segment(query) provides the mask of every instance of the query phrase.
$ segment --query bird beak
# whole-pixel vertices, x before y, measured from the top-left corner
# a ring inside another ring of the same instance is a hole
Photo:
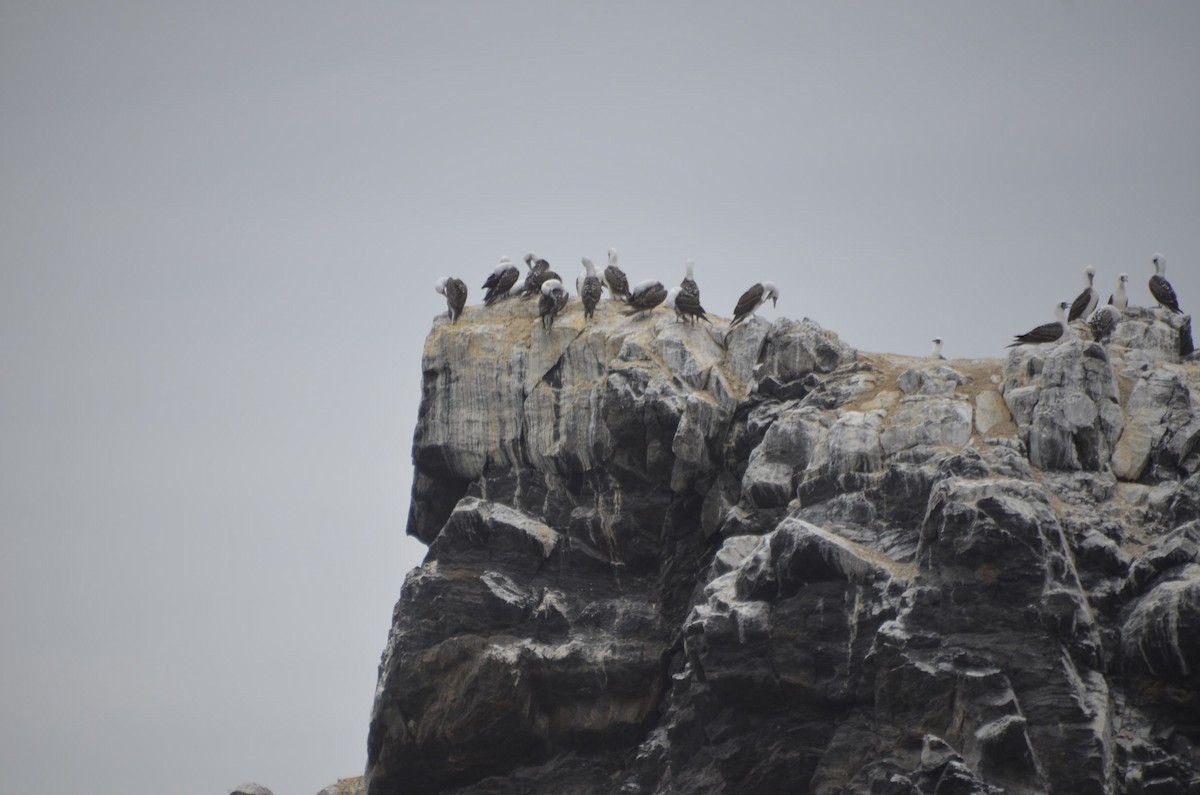
[[[772,296],[773,307],[776,307],[777,305],[777,297]]]

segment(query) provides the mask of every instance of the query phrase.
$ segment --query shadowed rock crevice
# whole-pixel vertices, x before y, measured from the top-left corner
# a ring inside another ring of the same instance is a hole
[[[569,308],[546,333],[510,301],[434,327],[426,343],[409,532],[429,545],[426,561],[406,577],[382,659],[368,742],[367,785],[370,795],[413,793],[1156,793],[1200,791],[1200,412],[1193,404],[1200,366],[1179,356],[1179,319],[1157,310],[1126,310],[1108,348],[1074,336],[1057,345],[1015,347],[1004,360],[934,360],[860,353],[811,321],[750,321],[731,330],[679,324],[665,311],[631,323],[606,301],[589,324]]]

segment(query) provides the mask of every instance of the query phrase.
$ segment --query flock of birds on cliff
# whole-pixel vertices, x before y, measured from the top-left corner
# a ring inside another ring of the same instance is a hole
[[[590,258],[582,257],[583,269],[576,278],[576,292],[583,306],[585,321],[591,319],[604,291],[608,291],[610,299],[621,301],[628,307],[622,314],[637,315],[647,313],[661,304],[675,311],[678,320],[694,324],[702,320],[712,324],[700,302],[700,290],[694,278],[694,262],[685,262],[686,275],[679,286],[668,290],[659,280],[647,279],[630,287],[628,278],[619,265],[616,249],[608,249],[608,266],[600,273]],[[490,306],[500,301],[513,298],[527,300],[539,295],[539,314],[544,330],[552,328],[555,318],[568,304],[569,294],[560,275],[550,269],[548,261],[531,252],[523,257],[528,270],[524,276],[508,257],[504,257],[483,283],[484,306]],[[765,280],[747,289],[738,300],[730,326],[734,327],[751,316],[769,300],[775,305],[780,294],[777,285]],[[453,277],[443,277],[436,282],[435,290],[446,297],[450,322],[456,322],[466,303],[468,288],[463,280]]]
[[[611,300],[618,300],[627,305],[624,315],[644,314],[662,304],[676,312],[677,320],[694,324],[701,320],[712,324],[700,302],[700,290],[694,278],[694,262],[685,262],[686,275],[679,285],[668,290],[659,280],[649,279],[630,287],[627,276],[617,264],[618,258],[616,249],[608,249],[608,266],[600,273],[590,258],[582,257],[583,269],[576,279],[576,292],[583,306],[585,321],[590,320],[606,289]],[[1122,310],[1129,306],[1127,291],[1128,275],[1121,272],[1114,292],[1103,307],[1094,284],[1096,268],[1088,267],[1084,270],[1087,286],[1073,303],[1061,302],[1055,308],[1056,320],[1016,336],[1008,347],[1056,342],[1071,336],[1069,323],[1080,319],[1089,325],[1094,340],[1102,343],[1108,340],[1120,319]],[[550,330],[556,317],[568,305],[569,295],[561,276],[550,269],[548,261],[531,252],[523,257],[528,271],[524,274],[505,256],[483,283],[484,307],[512,298],[527,300],[539,295],[538,310],[543,329]],[[775,305],[780,295],[779,288],[769,280],[752,285],[738,299],[730,325],[731,329],[751,316],[769,300]],[[1152,258],[1155,272],[1149,281],[1149,289],[1158,304],[1174,313],[1181,313],[1175,291],[1165,277],[1166,262],[1162,255],[1156,254]],[[437,280],[435,290],[446,297],[450,322],[456,322],[466,303],[469,289],[463,280],[449,276]],[[1184,357],[1194,351],[1188,321],[1180,329],[1179,354]],[[942,339],[934,338],[930,358],[941,359]]]
[[[1100,305],[1100,295],[1094,284],[1096,269],[1090,266],[1084,269],[1086,287],[1072,303],[1062,301],[1055,306],[1056,321],[1038,326],[1030,331],[1016,336],[1007,347],[1029,344],[1040,344],[1056,342],[1071,336],[1069,324],[1078,319],[1089,325],[1094,341],[1102,343],[1109,339],[1121,318],[1121,311],[1129,307],[1127,289],[1128,275],[1124,273],[1119,274],[1116,287],[1105,305]],[[1161,254],[1155,254],[1151,259],[1155,272],[1148,281],[1150,293],[1160,306],[1175,314],[1182,314],[1176,293],[1166,278],[1166,260]],[[1185,356],[1194,351],[1189,318],[1179,328],[1179,356]]]

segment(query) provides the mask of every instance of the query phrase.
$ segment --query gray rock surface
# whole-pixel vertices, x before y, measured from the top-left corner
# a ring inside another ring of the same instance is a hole
[[[811,321],[751,321],[732,330],[678,324],[667,309],[630,321],[605,302],[588,325],[574,304],[544,333],[530,308],[513,302],[468,312],[455,327],[436,321],[425,348],[423,397],[412,449],[416,472],[408,532],[429,545],[425,563],[406,578],[383,655],[370,729],[365,787],[370,794],[461,793],[1188,793],[1200,790],[1200,414],[1193,402],[1200,366],[1170,352],[1181,322],[1158,310],[1127,310],[1107,347],[1082,339],[1013,349],[1005,360],[933,360],[860,353]]]

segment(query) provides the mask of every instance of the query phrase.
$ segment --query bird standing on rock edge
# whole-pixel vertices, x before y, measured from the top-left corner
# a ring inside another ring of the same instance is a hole
[[[773,282],[765,281],[756,284],[745,291],[739,299],[734,311],[734,317],[730,324],[731,329],[754,314],[769,298],[775,307],[780,293],[778,288]]]
[[[1128,276],[1125,272],[1118,275],[1117,286],[1113,294],[1109,296],[1108,304],[1113,306],[1120,310],[1128,308],[1128,302],[1126,286],[1128,282]]]
[[[698,320],[703,320],[711,324],[704,309],[700,304],[697,296],[689,293],[682,286],[673,288],[667,292],[664,304],[675,311],[677,322],[682,321],[694,324]]]
[[[467,285],[462,280],[449,276],[438,279],[435,285],[435,291],[447,297],[448,317],[451,323],[455,323],[462,312],[466,302],[468,293]]]
[[[1094,287],[1095,268],[1090,266],[1084,270],[1087,285],[1085,289],[1072,303],[1068,314],[1068,322],[1078,319],[1086,319],[1097,306],[1099,299],[1098,291]]]
[[[485,306],[489,306],[493,303],[508,296],[510,290],[519,278],[519,270],[507,256],[501,258],[500,263],[493,271],[485,281],[482,287],[486,292],[483,302]]]
[[[1149,288],[1152,295],[1161,306],[1165,307],[1175,313],[1181,313],[1175,291],[1165,277],[1166,264],[1165,259],[1161,254],[1155,254],[1152,258],[1156,273],[1149,279]]]
[[[939,337],[932,338],[932,347],[930,353],[928,354],[928,358],[938,360],[945,360],[946,356],[942,355],[943,340]]]
[[[646,312],[663,303],[667,295],[667,291],[659,281],[650,279],[641,282],[632,289],[627,303],[631,307],[622,313],[627,316]]]
[[[630,291],[627,276],[617,264],[618,255],[615,249],[609,248],[608,253],[608,264],[604,272],[604,282],[610,291],[610,297],[614,300],[620,298],[628,303],[630,296]]]
[[[1057,322],[1043,324],[1024,334],[1016,335],[1013,342],[1005,347],[1014,347],[1024,344],[1040,344],[1058,341],[1066,336],[1067,328],[1066,312],[1070,305],[1065,301],[1060,301],[1055,310]]]
[[[542,283],[540,287],[541,297],[539,303],[539,314],[544,329],[548,330],[552,328],[555,317],[567,304],[569,295],[559,279],[551,278]]]
[[[1096,310],[1087,322],[1092,333],[1093,340],[1099,343],[1104,343],[1110,338],[1120,319],[1121,311],[1114,305],[1105,305]]]
[[[588,257],[582,257],[582,263],[586,273],[578,289],[578,293],[584,308],[584,316],[586,321],[592,317],[595,309],[599,302],[602,295],[602,280],[597,276],[594,264]]]

